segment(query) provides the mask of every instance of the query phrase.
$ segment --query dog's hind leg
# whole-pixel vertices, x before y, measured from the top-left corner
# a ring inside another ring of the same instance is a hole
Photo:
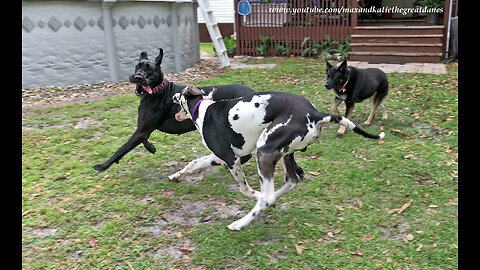
[[[257,161],[260,180],[261,193],[257,200],[257,202],[253,209],[246,215],[240,219],[230,224],[228,227],[231,230],[239,230],[247,225],[266,208],[274,204],[275,204],[274,179],[273,177],[276,164],[281,157],[282,156],[280,152],[276,151],[272,153],[266,153],[260,150],[257,150]]]
[[[167,177],[170,181],[179,182],[184,176],[187,173],[191,174],[196,171],[210,166],[217,165],[225,164],[224,162],[213,154],[211,154],[194,160],[190,162],[181,170]]]
[[[380,106],[382,110],[382,121],[386,120],[388,119],[386,107],[382,102],[380,105]]]
[[[367,119],[364,123],[366,125],[370,125],[374,118],[378,106],[380,106],[382,110],[382,120],[386,120],[387,118],[387,113],[385,105],[384,106],[383,101],[386,96],[387,95],[383,93],[379,94],[377,91],[372,97],[371,99],[372,101],[372,105],[371,112]]]
[[[371,98],[372,103],[371,106],[371,111],[367,119],[363,124],[369,126],[373,120],[376,113],[377,108],[379,105],[379,100],[375,97],[377,96],[377,92],[375,92],[373,96]]]
[[[275,200],[282,196],[297,186],[300,180],[295,171],[295,162],[294,158],[293,153],[289,154],[288,154],[283,157],[285,170],[285,180],[284,184],[279,190],[275,192]]]
[[[382,93],[382,95],[377,95],[376,98],[378,99],[378,103],[382,110],[382,121],[386,120],[388,119],[386,105],[385,107],[384,101],[386,97],[388,92],[388,87],[387,90]]]
[[[296,173],[300,179],[303,179],[305,174],[303,169],[299,166],[298,165],[294,159],[293,158],[293,154],[292,152],[293,166]],[[302,151],[306,151],[306,147],[304,150],[300,150]]]
[[[262,196],[266,199],[268,204],[267,206],[275,204],[275,200],[274,177],[275,167],[278,161],[283,155],[278,151],[270,152],[261,151],[263,150],[259,149],[257,151],[257,162],[258,172],[260,179],[260,184]]]

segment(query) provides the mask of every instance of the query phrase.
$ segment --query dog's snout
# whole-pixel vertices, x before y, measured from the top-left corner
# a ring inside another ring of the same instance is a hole
[[[135,75],[131,75],[129,79],[130,79],[130,82],[135,83],[139,83],[143,81],[143,77],[139,74],[133,74]]]

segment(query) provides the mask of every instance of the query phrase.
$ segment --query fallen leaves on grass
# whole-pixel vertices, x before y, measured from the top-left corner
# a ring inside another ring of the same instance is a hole
[[[360,256],[364,256],[364,253],[360,251],[356,250],[358,251],[349,252],[353,255]]]
[[[180,247],[180,251],[185,252],[183,253],[189,252],[193,251],[192,250],[190,246],[185,246],[181,248]]]
[[[412,138],[411,137],[410,135],[398,129],[392,129],[391,131],[394,133],[400,134],[403,138],[408,139]]]
[[[410,116],[411,116],[416,120],[418,121],[420,118],[418,114],[416,113],[411,113]]]
[[[362,238],[364,241],[370,241],[376,238],[374,237],[376,236],[368,235],[363,235]]]
[[[97,240],[94,238],[90,238],[89,240],[89,244],[91,247],[95,247],[96,245]]]
[[[305,247],[297,245],[298,244],[295,244],[295,248],[298,255],[301,255],[303,251],[305,248]]]
[[[128,261],[125,262],[131,270],[135,270],[134,269],[130,262]]]
[[[412,241],[414,238],[413,234],[409,233],[410,234],[405,234],[403,235],[403,239],[407,242]]]
[[[32,187],[35,191],[36,193],[40,193],[41,191],[41,184],[37,184]]]
[[[390,213],[395,213],[396,211],[399,215],[400,214],[406,210],[413,202],[413,199],[411,199],[400,208],[394,209],[389,210]]]
[[[33,209],[29,209],[31,210],[28,210],[22,213],[22,217],[33,211]]]
[[[332,232],[328,232],[323,238],[323,240],[328,241],[335,238],[335,236],[341,232],[342,232],[342,229],[337,229]]]

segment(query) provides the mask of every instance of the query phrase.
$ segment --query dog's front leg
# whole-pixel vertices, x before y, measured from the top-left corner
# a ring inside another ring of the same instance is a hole
[[[143,143],[144,146],[150,153],[155,154],[156,150],[156,149],[152,143],[151,143],[147,140],[146,139]]]
[[[194,160],[190,162],[181,170],[167,177],[170,181],[179,182],[184,176],[187,173],[191,174],[196,171],[207,167],[216,165],[225,164],[223,161],[213,154],[210,154],[210,155],[199,158]]]
[[[338,106],[342,101],[342,100],[335,96],[335,98],[334,102],[331,107],[331,110],[334,114],[339,115]]]
[[[108,169],[114,162],[118,163],[121,158],[130,151],[141,143],[147,141],[150,135],[153,130],[148,130],[136,128],[138,129],[135,132],[124,145],[117,150],[110,159],[103,163],[94,165],[93,168],[99,171],[102,171]]]
[[[232,175],[237,181],[239,183],[240,189],[240,190],[245,196],[258,199],[260,196],[260,192],[256,191],[249,186],[247,181],[243,170],[241,164],[241,159],[237,158],[230,169],[230,166],[229,169]]]

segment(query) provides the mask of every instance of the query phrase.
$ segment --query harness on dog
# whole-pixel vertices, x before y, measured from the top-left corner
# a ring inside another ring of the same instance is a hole
[[[197,110],[201,103],[202,102],[206,100],[213,100],[210,98],[203,98],[199,100],[195,105],[193,109],[191,114],[192,120],[192,122],[194,122],[193,118],[195,114],[196,110]]]

